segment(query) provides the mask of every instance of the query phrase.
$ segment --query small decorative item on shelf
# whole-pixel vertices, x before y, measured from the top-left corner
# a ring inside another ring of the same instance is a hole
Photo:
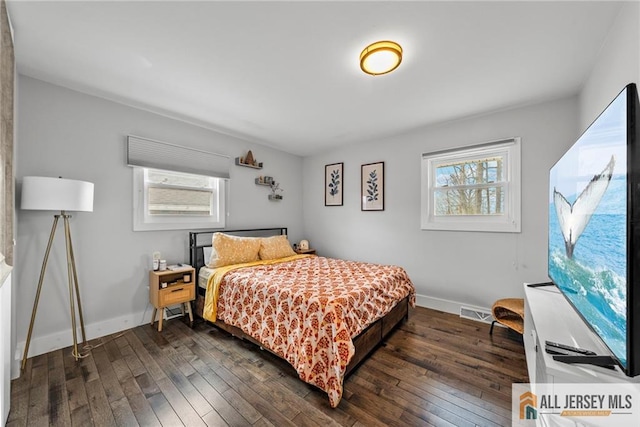
[[[236,165],[249,167],[260,169],[262,168],[263,164],[262,162],[258,162],[253,156],[252,152],[249,150],[246,156],[240,157],[238,157],[234,160]]]
[[[245,157],[245,163],[249,165],[254,165],[255,160],[254,160],[252,152],[251,153],[250,149]]]
[[[255,184],[259,185],[270,186],[274,183],[273,177],[267,176],[260,176],[257,178],[255,178]]]
[[[281,194],[283,190],[279,187],[279,183],[272,181],[271,180],[270,184],[271,190],[271,194],[268,196],[269,200],[282,200],[283,198],[282,194]]]
[[[161,252],[155,251],[152,256],[153,260],[153,270],[158,272],[160,265]]]

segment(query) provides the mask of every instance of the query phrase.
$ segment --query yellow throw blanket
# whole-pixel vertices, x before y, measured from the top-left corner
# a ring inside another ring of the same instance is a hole
[[[253,262],[238,264],[234,264],[216,268],[213,274],[210,275],[207,282],[207,287],[205,297],[205,303],[203,312],[203,316],[207,321],[215,322],[217,318],[217,311],[219,291],[220,285],[224,276],[229,272],[237,269],[260,265],[269,265],[296,260],[301,258],[310,257],[316,255],[301,254],[303,255],[295,255],[283,258],[268,260],[261,260]]]

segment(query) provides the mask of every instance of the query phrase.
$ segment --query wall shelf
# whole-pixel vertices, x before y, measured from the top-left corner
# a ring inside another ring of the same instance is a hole
[[[257,165],[254,165],[240,162],[240,158],[236,156],[235,161],[235,165],[240,166],[252,168],[257,169],[262,169],[263,165],[263,163],[262,162],[258,162]]]
[[[272,177],[267,177],[270,181],[265,182],[262,176],[254,179],[256,185],[269,187],[273,192],[267,196],[270,201],[279,201],[283,199],[283,197],[281,194],[277,194],[276,191],[280,191],[278,183],[274,181]]]

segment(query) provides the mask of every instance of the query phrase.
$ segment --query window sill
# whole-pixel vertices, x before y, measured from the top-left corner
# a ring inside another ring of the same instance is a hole
[[[514,221],[510,223],[503,222],[499,223],[485,223],[469,220],[464,222],[460,221],[450,221],[430,222],[421,224],[421,229],[424,230],[447,231],[466,231],[489,232],[517,233],[521,232],[520,224]]]

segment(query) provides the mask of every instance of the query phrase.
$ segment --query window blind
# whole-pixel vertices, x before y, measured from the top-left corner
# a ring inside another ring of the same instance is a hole
[[[230,157],[228,156],[191,148],[130,135],[127,138],[127,166],[141,167],[189,173],[227,179],[229,179]]]

